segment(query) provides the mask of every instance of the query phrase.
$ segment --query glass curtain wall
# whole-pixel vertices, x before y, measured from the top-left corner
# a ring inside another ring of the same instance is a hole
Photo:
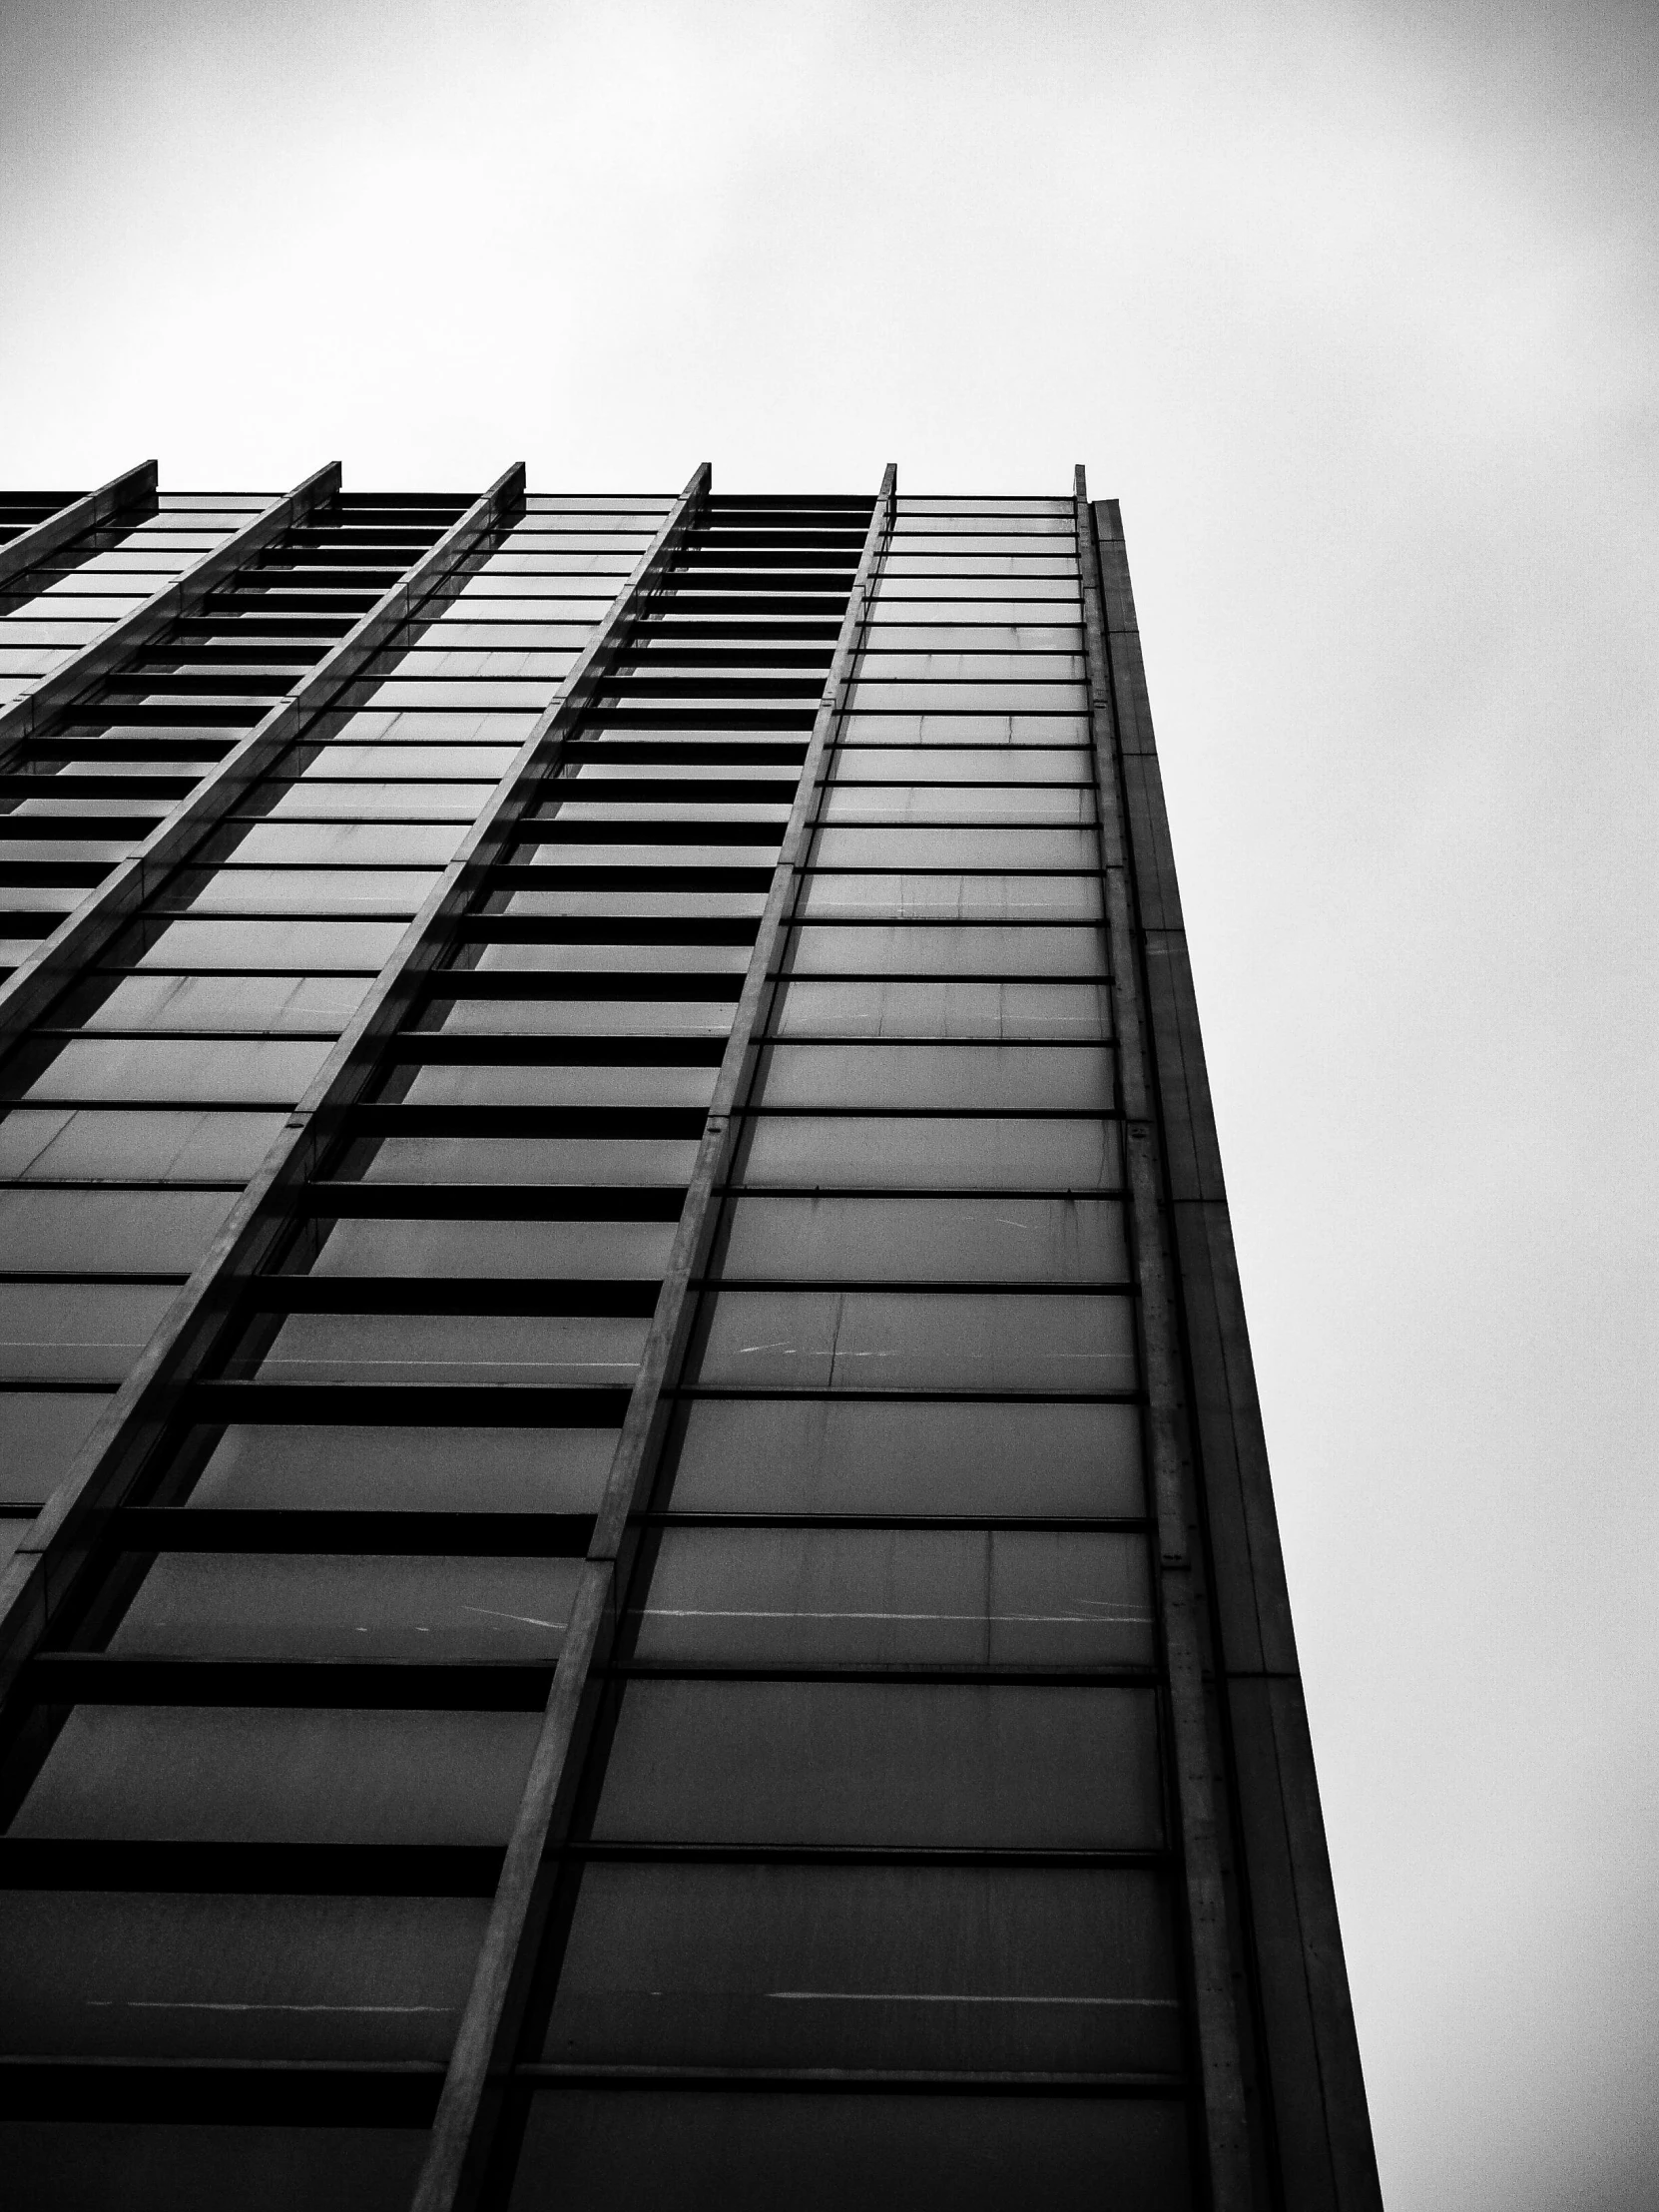
[[[218,826],[0,1071],[0,1505],[12,1543],[65,1469],[312,1078],[666,512],[666,500],[610,505],[532,498],[521,522],[475,562],[462,588],[310,727],[230,818]],[[93,881],[116,863],[465,510],[466,498],[347,496],[257,558],[205,607],[28,742],[3,785],[14,823],[76,831]],[[35,887],[36,926],[54,923],[85,891],[65,888],[45,910]]]
[[[870,513],[870,502],[714,500],[600,695],[514,800],[511,838],[442,932],[443,951],[289,1214],[272,1266],[253,1279],[86,1577],[88,1591],[23,1678],[6,1769],[1,2033],[16,2062],[4,2150],[42,2205],[406,2205],[547,1696],[576,1569],[620,1429]],[[450,607],[300,755],[265,810],[131,934],[129,954],[91,990],[138,993],[159,1029],[121,1038],[102,1092],[80,1071],[8,1116],[34,1195],[71,1193],[88,1159],[129,1178],[125,1198],[229,1200],[341,1025],[667,506],[537,501]],[[281,1085],[262,1056],[300,1052]]]
[[[903,499],[795,893],[717,1232],[595,1734],[577,1795],[485,2198],[507,2207],[720,2206],[1172,2207],[1189,2202],[1190,2055],[1142,1454],[1137,1332],[1123,1204],[1100,867],[1071,501]]]

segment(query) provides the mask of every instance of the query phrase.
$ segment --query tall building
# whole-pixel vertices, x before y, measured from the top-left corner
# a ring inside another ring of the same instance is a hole
[[[0,992],[0,1412],[11,1563],[0,1586],[0,2163],[19,2206],[153,2212],[944,2208],[1373,2212],[1376,2171],[1117,507],[1075,496],[949,497],[718,496],[704,466],[677,497],[530,496],[517,466],[480,496],[347,494],[330,465],[281,498],[159,492],[151,465],[97,492],[0,498],[4,982]]]

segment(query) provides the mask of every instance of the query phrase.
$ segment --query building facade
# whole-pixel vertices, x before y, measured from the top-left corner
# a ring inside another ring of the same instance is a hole
[[[1376,2172],[1117,508],[1086,495],[959,497],[720,496],[704,466],[678,496],[532,496],[516,466],[479,496],[348,494],[330,465],[281,498],[159,492],[152,464],[95,493],[0,496],[0,1500],[11,1561],[0,1584],[0,2164],[41,2208],[1376,2208]]]

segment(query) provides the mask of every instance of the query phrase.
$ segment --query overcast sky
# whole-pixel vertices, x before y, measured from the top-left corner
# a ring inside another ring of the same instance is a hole
[[[891,457],[903,488],[1067,492],[1074,460],[1124,506],[1383,2178],[1390,2212],[1616,2212],[1659,2206],[1659,1489],[1654,1460],[1655,796],[1659,8],[1635,5],[995,4],[573,6],[500,0],[8,0],[0,17],[0,475],[9,485],[88,485],[155,453],[166,485],[281,489],[336,455],[352,488],[478,488],[521,455],[537,488],[675,489],[708,456],[719,488],[872,488]]]

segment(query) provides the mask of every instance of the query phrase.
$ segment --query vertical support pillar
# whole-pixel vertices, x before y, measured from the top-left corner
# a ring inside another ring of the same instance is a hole
[[[1204,1593],[1215,1678],[1211,1705],[1227,1769],[1211,1782],[1215,1814],[1227,1809],[1260,2098],[1253,2151],[1257,2182],[1285,2212],[1381,2212],[1381,2197],[1245,1320],[1118,505],[1088,502],[1080,468],[1076,485],[1078,542],[1090,615],[1091,693],[1103,671],[1101,788],[1114,810],[1124,935],[1112,948],[1138,1001],[1145,1167],[1134,1168],[1137,1231],[1146,1212],[1169,1340],[1150,1387],[1171,1395],[1178,1425],[1161,1438],[1154,1418],[1154,1457],[1187,1454],[1191,1534],[1203,1547]],[[1172,1573],[1161,1493],[1158,1505],[1166,1592]]]
[[[1147,1400],[1147,1458],[1156,1540],[1188,1948],[1193,1976],[1199,2077],[1212,2212],[1248,2212],[1254,2199],[1238,2027],[1190,1538],[1176,1318],[1161,1218],[1158,1140],[1151,1097],[1112,714],[1104,613],[1083,469],[1076,471],[1075,525],[1093,741],[1131,1231],[1140,1295],[1141,1345]]]

